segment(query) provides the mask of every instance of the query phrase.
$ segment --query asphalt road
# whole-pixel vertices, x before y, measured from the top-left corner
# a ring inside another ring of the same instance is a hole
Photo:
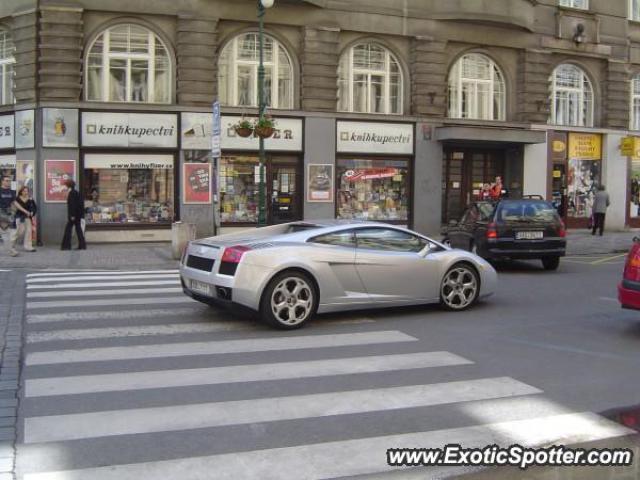
[[[322,316],[295,333],[275,331],[250,319],[234,316],[191,301],[181,295],[176,271],[102,273],[31,273],[27,278],[25,366],[21,376],[16,471],[18,479],[38,480],[178,478],[182,479],[429,478],[461,474],[471,469],[427,468],[400,471],[386,466],[387,447],[440,447],[449,442],[468,446],[597,442],[596,446],[638,444],[632,432],[607,419],[613,411],[640,405],[640,312],[622,311],[616,302],[616,287],[622,267],[622,255],[565,258],[557,272],[544,272],[536,261],[499,265],[499,293],[467,312],[451,313],[428,307]],[[520,471],[503,470],[503,478],[520,478]]]

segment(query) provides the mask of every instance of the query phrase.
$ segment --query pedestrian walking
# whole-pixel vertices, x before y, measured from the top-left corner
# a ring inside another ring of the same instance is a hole
[[[610,204],[609,194],[606,191],[605,186],[601,184],[598,186],[597,191],[594,196],[593,209],[593,220],[592,235],[596,235],[596,230],[599,230],[599,236],[603,235],[605,220],[605,216],[607,208]]]
[[[67,204],[67,222],[62,243],[61,250],[71,250],[72,230],[75,227],[76,234],[78,239],[78,250],[86,250],[86,244],[81,225],[81,222],[84,217],[84,211],[83,202],[81,196],[77,190],[75,190],[75,182],[69,178],[65,183],[68,189]]]
[[[23,247],[25,251],[34,252],[37,250],[33,247],[32,238],[33,224],[35,221],[35,216],[37,212],[37,206],[34,200],[29,195],[29,191],[28,187],[24,186],[18,190],[16,201],[16,212],[17,238],[23,235]]]
[[[1,181],[0,188],[0,237],[2,238],[3,246],[10,256],[17,256],[18,252],[15,250],[15,246],[17,235],[15,220],[15,214],[16,204],[15,206],[16,195],[15,191],[11,189],[11,178],[7,176],[3,176]]]

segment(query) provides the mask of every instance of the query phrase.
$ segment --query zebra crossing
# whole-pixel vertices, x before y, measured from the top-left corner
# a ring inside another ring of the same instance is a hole
[[[246,319],[234,319],[182,295],[177,271],[45,272],[27,275],[26,353],[22,387],[16,473],[21,480],[132,479],[325,479],[398,473],[386,464],[387,448],[434,448],[457,442],[466,447],[519,443],[526,445],[585,442],[630,434],[629,430],[592,413],[570,411],[546,398],[542,390],[510,377],[484,377],[478,374],[474,361],[449,351],[423,351],[419,338],[353,315],[342,321],[317,322],[298,332],[276,332]],[[455,469],[434,468],[403,471],[403,478],[427,478],[457,473]]]

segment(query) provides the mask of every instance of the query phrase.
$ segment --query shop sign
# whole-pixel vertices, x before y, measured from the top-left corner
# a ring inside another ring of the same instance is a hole
[[[50,203],[62,203],[66,202],[67,196],[67,188],[64,182],[69,179],[75,180],[75,172],[76,160],[45,160],[45,202]]]
[[[211,150],[212,146],[212,116],[208,113],[181,113],[181,148],[184,150]]]
[[[576,160],[601,160],[601,135],[597,134],[569,133],[569,158]]]
[[[34,131],[35,127],[34,110],[24,110],[15,112],[15,149],[27,149],[34,148]]]
[[[14,114],[10,115],[4,115],[0,116],[0,149],[10,149],[14,148]]]
[[[93,112],[82,112],[82,146],[115,147],[126,147],[145,148],[149,147],[164,148],[177,148],[177,115],[173,114],[106,113]]]
[[[0,170],[9,169],[15,169],[16,167],[16,156],[14,155],[0,155]]]
[[[212,176],[211,169],[211,164],[195,163],[183,163],[183,182],[184,204],[211,204],[211,180]]]
[[[275,131],[272,137],[265,139],[264,145],[266,150],[273,151],[292,151],[299,152],[303,150],[302,143],[302,139],[303,127],[301,119],[281,118],[275,118]],[[255,151],[259,150],[259,138],[255,135],[245,138],[238,136],[233,126],[239,121],[240,117],[236,116],[223,116],[221,118],[221,146],[222,150],[250,150]],[[257,118],[246,117],[248,121],[253,123]]]
[[[333,202],[333,193],[334,189],[333,182],[334,177],[332,164],[309,164],[307,172],[307,202]]]
[[[78,145],[78,109],[73,109],[45,108],[43,111],[43,147],[57,147],[76,148]]]
[[[397,168],[390,167],[385,168],[372,168],[353,170],[347,170],[343,175],[348,181],[353,182],[365,180],[375,179],[390,178],[394,177],[400,174]]]
[[[173,169],[174,163],[174,159],[173,155],[146,155],[110,154],[86,154],[84,157],[84,169],[148,169],[169,170]]]
[[[622,156],[630,157],[640,157],[640,137],[630,136],[622,138],[620,147]]]
[[[564,132],[550,132],[549,137],[549,141],[551,145],[551,154],[553,162],[562,163],[566,161],[567,157],[567,134]]]
[[[414,131],[413,124],[401,124],[366,122],[357,122],[337,121],[337,151],[355,153],[379,153],[412,155],[414,151]]]

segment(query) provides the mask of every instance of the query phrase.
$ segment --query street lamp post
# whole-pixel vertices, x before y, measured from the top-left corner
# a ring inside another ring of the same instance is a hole
[[[260,123],[264,119],[266,107],[264,87],[264,79],[265,75],[264,62],[264,17],[266,9],[273,6],[275,0],[258,0],[259,38],[259,56],[258,79],[258,96],[259,118]],[[259,140],[259,180],[258,227],[266,225],[265,173],[265,164],[266,160],[265,156],[264,139],[260,135]]]

